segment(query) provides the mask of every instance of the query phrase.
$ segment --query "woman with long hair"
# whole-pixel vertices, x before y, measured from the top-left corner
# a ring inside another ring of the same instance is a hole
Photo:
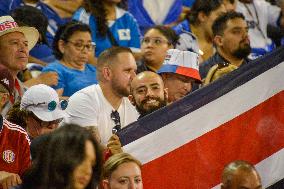
[[[132,15],[126,10],[126,0],[84,0],[82,7],[75,12],[73,19],[81,21],[84,23],[89,25],[92,31],[92,38],[95,43],[96,41],[96,56],[98,57],[102,51],[113,46],[120,46],[129,47],[135,53],[140,53],[140,32],[136,21]]]
[[[24,189],[67,189],[92,189],[96,188],[100,178],[102,164],[101,157],[102,157],[100,148],[96,140],[91,133],[84,128],[77,125],[69,124],[61,127],[48,135],[44,142],[40,143],[42,147],[33,163],[31,167],[24,176],[22,187]]]

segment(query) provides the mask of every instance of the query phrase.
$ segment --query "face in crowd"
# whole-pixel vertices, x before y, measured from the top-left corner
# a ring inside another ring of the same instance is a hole
[[[93,175],[93,167],[94,167],[96,163],[95,148],[92,142],[88,140],[85,143],[85,156],[83,161],[76,167],[75,168],[73,172],[73,177],[74,189],[84,189],[90,183],[92,175]]]
[[[116,62],[110,67],[111,71],[111,78],[110,78],[113,91],[115,93],[119,96],[123,97],[127,97],[130,93],[130,84],[133,78],[135,77],[137,68],[136,63],[134,57],[131,53],[125,52],[121,53],[119,53],[116,58]]]
[[[224,31],[222,36],[217,37],[217,46],[221,48],[223,52],[239,59],[241,59],[245,58],[250,54],[251,50],[249,38],[248,33],[248,27],[246,21],[241,18],[236,18],[228,21],[226,25],[227,26],[225,30]]]
[[[110,157],[107,161],[104,166],[102,183],[103,189],[143,189],[143,185],[141,171],[141,163],[130,155],[125,153],[119,153],[121,154],[116,154]]]
[[[213,38],[212,26],[214,22],[216,19],[217,18],[222,14],[226,12],[226,9],[224,5],[222,3],[221,6],[220,6],[216,9],[210,12],[209,15],[207,15],[201,12],[199,17],[200,17],[201,22],[202,20],[201,24],[205,31],[207,37],[208,36],[212,38]]]
[[[28,42],[23,33],[17,32],[13,32],[7,34],[0,37],[0,62],[10,70],[13,75],[15,75],[20,71],[25,69],[28,62],[29,53],[28,46]]]
[[[168,102],[170,102],[170,103],[178,100],[182,98],[188,94],[192,89],[192,84],[194,80],[192,78],[182,75],[174,73],[162,73],[161,75],[163,79],[165,86],[165,88],[168,88]]]
[[[67,40],[63,41],[64,40],[59,40],[58,44],[60,50],[63,55],[61,61],[69,65],[73,68],[81,70],[88,61],[90,56],[94,55],[94,52],[95,46],[92,42],[91,36],[90,32],[86,31],[75,31]]]
[[[144,38],[142,41],[141,45],[141,49],[143,56],[144,59],[148,66],[153,69],[159,69],[163,62],[165,58],[167,50],[173,48],[173,46],[169,40],[158,30],[154,28],[152,28],[145,33]]]
[[[157,74],[153,72],[147,71],[146,71],[137,75],[133,80],[131,84],[131,91],[130,100],[140,114],[142,116],[146,115],[167,105],[167,101],[168,97],[167,89],[164,88],[164,86],[162,78]]]

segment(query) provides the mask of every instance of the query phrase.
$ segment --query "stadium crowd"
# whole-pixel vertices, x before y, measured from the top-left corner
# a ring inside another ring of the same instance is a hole
[[[70,188],[79,189],[88,188],[119,189],[130,188],[143,189],[141,170],[142,166],[141,162],[131,155],[125,152],[116,133],[129,124],[161,108],[173,103],[246,64],[250,61],[266,54],[284,43],[284,0],[267,1],[261,0],[114,0],[0,0],[0,155],[0,188],[35,188],[39,189],[56,188]],[[237,160],[226,165],[220,180],[222,189],[239,188],[258,189],[262,187],[260,177],[253,165],[245,161]]]

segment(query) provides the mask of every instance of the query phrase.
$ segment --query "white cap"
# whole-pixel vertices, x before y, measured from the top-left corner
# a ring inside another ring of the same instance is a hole
[[[169,49],[166,56],[162,66],[161,67],[161,68],[156,72],[160,74],[163,73],[174,73],[189,77],[195,79],[195,81],[200,82],[201,82],[201,78],[199,72],[199,66],[198,59],[199,55],[195,53],[188,51],[183,51],[176,49]]]
[[[21,101],[20,107],[21,111],[23,109],[33,112],[40,120],[45,121],[52,121],[63,118],[67,115],[66,114],[61,108],[58,95],[56,91],[52,88],[48,86],[43,84],[38,84],[40,85],[35,85],[29,88],[24,94]]]

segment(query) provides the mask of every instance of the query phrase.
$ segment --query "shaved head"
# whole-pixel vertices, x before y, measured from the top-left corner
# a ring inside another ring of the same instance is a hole
[[[221,188],[224,189],[236,189],[240,188],[249,189],[260,189],[262,188],[261,181],[260,177],[255,168],[253,165],[245,161],[238,160],[230,163],[224,168],[222,176],[222,183]]]
[[[140,114],[142,116],[146,115],[164,106],[166,106],[167,102],[168,95],[167,93],[167,89],[164,88],[164,84],[162,78],[156,73],[148,71],[147,71],[140,73],[134,77],[131,83],[131,95],[129,98],[132,103],[136,108]]]

